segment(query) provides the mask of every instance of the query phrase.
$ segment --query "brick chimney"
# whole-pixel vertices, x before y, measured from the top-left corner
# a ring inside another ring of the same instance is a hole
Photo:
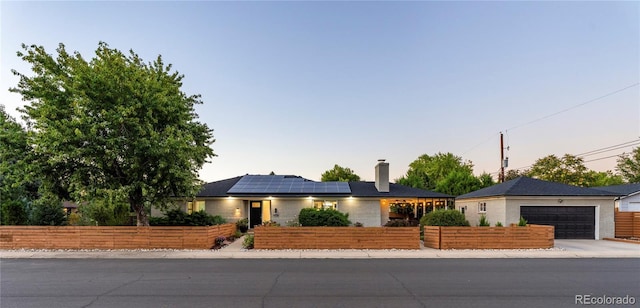
[[[385,192],[385,193],[389,192],[389,163],[385,163],[385,159],[378,159],[378,163],[375,167],[375,186],[378,192]]]

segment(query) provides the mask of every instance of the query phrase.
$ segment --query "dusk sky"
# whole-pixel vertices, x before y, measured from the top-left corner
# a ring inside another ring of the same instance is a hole
[[[499,171],[499,132],[504,132],[510,168],[526,167],[545,155],[579,154],[624,143],[629,146],[585,157],[587,167],[600,171],[615,169],[616,156],[640,144],[640,2],[210,2],[78,2],[0,2],[0,7],[0,102],[13,117],[20,118],[21,96],[7,92],[19,82],[10,72],[11,68],[27,74],[31,68],[16,56],[21,43],[41,45],[54,55],[58,42],[90,59],[101,40],[125,52],[132,49],[148,62],[160,55],[185,77],[183,89],[188,95],[201,93],[204,104],[197,106],[198,119],[214,129],[213,151],[218,155],[200,171],[201,180],[213,181],[245,174],[293,174],[319,181],[321,173],[336,164],[351,168],[365,180],[373,180],[376,160],[384,157],[390,164],[391,180],[404,175],[409,164],[420,155],[450,152],[473,162],[475,173]]]

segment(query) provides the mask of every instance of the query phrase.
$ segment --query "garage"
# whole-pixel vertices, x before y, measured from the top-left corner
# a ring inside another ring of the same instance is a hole
[[[527,220],[529,224],[552,225],[555,227],[555,239],[595,239],[595,227],[596,215],[594,206],[520,206],[520,212],[522,217]]]

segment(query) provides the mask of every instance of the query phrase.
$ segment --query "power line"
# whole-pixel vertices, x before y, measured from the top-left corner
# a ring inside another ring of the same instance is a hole
[[[581,157],[587,156],[594,155],[614,150],[621,148],[624,148],[640,144],[640,139],[635,139],[637,140],[634,140],[606,147],[578,154],[575,156],[583,156]]]
[[[616,94],[631,88],[639,85],[640,83],[636,82],[636,83],[614,91],[593,99],[587,101],[570,107],[554,113],[533,120],[513,127],[507,130],[512,130],[549,118],[554,116],[571,110],[585,105]]]
[[[603,154],[604,153],[627,148],[640,145],[640,142],[638,143],[622,146],[620,146],[613,148],[592,153],[590,154],[577,156],[584,158],[588,156]]]
[[[596,161],[612,158],[621,156],[621,155],[625,153],[620,153],[622,154],[607,156],[608,157],[603,157],[599,158],[586,161],[584,161],[584,163]]]

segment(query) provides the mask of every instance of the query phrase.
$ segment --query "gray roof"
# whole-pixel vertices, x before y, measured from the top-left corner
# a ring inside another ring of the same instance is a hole
[[[389,184],[389,193],[378,192],[374,182],[368,182],[360,181],[358,182],[348,182],[352,193],[313,193],[314,196],[330,195],[335,196],[370,197],[391,198],[454,198],[453,196],[436,192],[420,189],[392,183]],[[208,183],[204,185],[196,197],[205,197],[252,196],[272,196],[289,197],[308,196],[308,193],[302,194],[265,193],[239,194],[229,193],[229,190],[245,176],[239,176],[232,178]]]
[[[453,196],[437,192],[421,189],[411,187],[393,183],[389,184],[389,193],[378,192],[374,182],[367,182],[361,181],[359,182],[349,182],[353,197],[385,197],[428,198],[454,198]]]
[[[614,197],[620,195],[618,194],[592,188],[579,187],[565,184],[552,182],[526,177],[520,177],[509,181],[485,188],[456,197],[456,199],[464,199],[488,197],[501,196],[609,196]]]
[[[608,186],[593,187],[593,188],[618,194],[622,196],[627,196],[635,193],[640,192],[640,183],[631,183],[629,184],[616,185]]]

